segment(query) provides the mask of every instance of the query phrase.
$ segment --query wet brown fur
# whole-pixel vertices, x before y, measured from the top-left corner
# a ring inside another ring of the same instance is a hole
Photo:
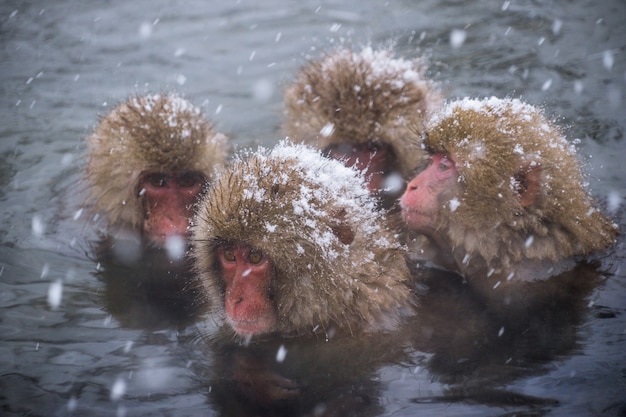
[[[284,95],[285,107],[284,131],[293,140],[310,144],[321,149],[341,143],[362,144],[371,142],[391,145],[398,162],[396,168],[405,178],[409,178],[415,168],[425,156],[419,145],[407,138],[411,138],[411,129],[421,128],[428,115],[441,103],[440,93],[433,82],[422,78],[405,81],[403,77],[404,69],[388,66],[382,73],[380,68],[374,68],[371,61],[365,58],[365,51],[372,51],[366,48],[360,53],[354,53],[348,49],[339,49],[307,64],[301,70],[294,83],[287,88]],[[425,64],[419,58],[410,62],[412,70],[421,76],[425,70]],[[393,57],[392,49],[374,51],[387,60]],[[334,127],[333,133],[327,136],[320,133],[331,122]],[[407,125],[408,116],[412,118],[412,127]]]
[[[383,214],[376,212],[367,192],[356,194],[349,186],[342,190],[342,195],[323,199],[309,195],[305,204],[312,209],[301,213],[294,210],[294,203],[302,198],[301,189],[317,190],[325,186],[309,178],[318,176],[318,172],[308,172],[296,163],[296,159],[277,155],[273,152],[262,150],[246,157],[238,158],[230,168],[223,170],[201,203],[194,227],[194,254],[201,283],[214,308],[224,310],[224,289],[215,253],[221,242],[243,243],[262,250],[274,262],[275,272],[271,290],[278,318],[276,333],[289,334],[325,330],[335,326],[348,332],[394,328],[402,315],[407,314],[411,302],[407,282],[409,273],[404,258],[406,249],[396,242],[396,237],[382,226],[385,222]],[[338,170],[348,169],[337,161],[324,159],[324,164],[331,164]],[[365,229],[363,223],[380,225],[374,230]],[[343,204],[342,200],[355,198],[357,204]],[[364,213],[369,217],[365,222]]]
[[[449,105],[446,115],[436,117],[428,128],[425,143],[430,152],[450,155],[456,162],[460,193],[457,197],[459,205],[453,212],[448,201],[441,201],[443,208],[437,229],[449,243],[461,273],[486,268],[506,275],[511,268],[523,261],[553,262],[577,255],[585,255],[608,247],[613,243],[617,233],[617,227],[594,206],[594,201],[584,187],[585,181],[574,149],[556,125],[547,120],[539,109],[516,100],[499,100],[491,98],[483,100],[479,107]]]
[[[138,177],[145,171],[168,173],[183,170],[199,171],[207,179],[211,179],[213,167],[225,162],[228,148],[225,136],[214,131],[199,109],[172,93],[155,95],[131,97],[100,119],[99,123],[87,139],[88,153],[87,177],[89,181],[89,198],[93,201],[94,209],[105,216],[110,226],[139,229],[143,218],[142,209],[137,187]]]

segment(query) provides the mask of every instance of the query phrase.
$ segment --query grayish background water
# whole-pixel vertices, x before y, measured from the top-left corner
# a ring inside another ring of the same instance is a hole
[[[586,164],[590,188],[599,199],[608,200],[613,215],[624,230],[625,169],[626,3],[620,0],[539,1],[515,0],[460,1],[356,0],[310,2],[292,1],[126,1],[86,2],[78,0],[36,1],[4,0],[0,5],[0,408],[2,415],[215,415],[250,414],[237,406],[242,400],[220,386],[220,379],[206,380],[194,364],[222,360],[240,361],[219,352],[204,352],[191,327],[176,326],[165,320],[159,327],[147,315],[167,315],[145,301],[133,301],[132,313],[110,303],[111,291],[99,276],[100,265],[91,258],[88,242],[95,237],[91,220],[81,213],[80,171],[85,149],[83,139],[102,114],[133,93],[176,89],[201,108],[240,147],[278,142],[282,87],[305,61],[341,43],[383,45],[393,41],[400,55],[431,57],[431,76],[441,82],[447,97],[516,96],[540,105],[566,125],[569,139],[580,139],[579,151]],[[438,354],[416,344],[393,360],[367,362],[365,376],[331,377],[322,384],[335,395],[323,415],[343,415],[342,407],[370,415],[626,415],[626,252],[623,240],[601,260],[606,280],[567,318],[554,325],[559,331],[538,333],[549,340],[522,339],[528,352],[519,368],[506,368],[496,352],[485,352],[481,370],[447,378],[433,363]],[[62,282],[63,298],[56,310],[47,301],[51,283]],[[306,371],[305,359],[322,353],[294,345],[292,352]],[[456,48],[449,41],[453,30],[463,30],[467,39]],[[375,346],[350,346],[348,351],[377,350]],[[491,381],[487,389],[475,389],[485,380]]]

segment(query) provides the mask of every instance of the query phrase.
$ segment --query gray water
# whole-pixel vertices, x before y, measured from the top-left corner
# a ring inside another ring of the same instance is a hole
[[[186,308],[185,300],[170,296],[166,277],[153,270],[120,271],[93,258],[94,221],[80,210],[84,194],[81,182],[85,150],[84,139],[99,117],[132,93],[178,90],[200,107],[239,148],[277,143],[282,113],[281,90],[305,61],[340,44],[381,46],[393,43],[400,55],[430,57],[430,76],[440,82],[447,97],[518,96],[559,118],[584,161],[590,188],[624,230],[626,94],[626,3],[620,0],[526,1],[345,0],[341,1],[124,1],[88,2],[80,0],[33,1],[5,0],[0,5],[0,412],[5,416],[269,415],[502,416],[625,416],[626,412],[626,253],[623,238],[590,268],[574,271],[600,281],[582,297],[514,323],[483,317],[459,288],[435,290],[424,301],[422,319],[401,336],[374,340],[323,341],[283,341],[260,346],[229,347],[229,341],[206,341]],[[61,304],[49,303],[49,292],[62,288]],[[467,35],[460,45],[449,40],[455,29]],[[288,354],[284,362],[274,360],[282,342]],[[424,337],[435,328],[437,339]]]

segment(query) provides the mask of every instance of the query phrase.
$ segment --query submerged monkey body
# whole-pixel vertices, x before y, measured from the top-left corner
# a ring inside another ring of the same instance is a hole
[[[270,151],[262,149],[257,152],[239,156],[230,168],[221,172],[204,199],[197,216],[194,228],[194,254],[201,283],[213,306],[223,311],[225,304],[224,298],[233,295],[223,279],[224,271],[217,256],[219,250],[237,250],[243,248],[258,250],[272,262],[272,277],[265,296],[275,318],[274,324],[253,333],[296,334],[333,328],[350,332],[394,328],[403,315],[409,314],[412,302],[408,285],[408,271],[404,258],[406,249],[397,242],[395,235],[386,229],[384,215],[376,212],[375,204],[357,173],[305,146],[282,143]]]

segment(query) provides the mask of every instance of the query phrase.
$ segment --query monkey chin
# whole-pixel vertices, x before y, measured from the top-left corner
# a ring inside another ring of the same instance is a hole
[[[253,320],[239,320],[228,317],[228,322],[237,335],[241,337],[245,340],[249,340],[255,336],[271,333],[274,329],[276,322],[274,315],[265,315],[267,316],[260,317]]]
[[[435,223],[433,217],[432,219],[432,214],[428,213],[408,207],[402,205],[402,210],[401,214],[404,222],[409,228],[418,232],[426,232],[432,229],[432,225]]]

